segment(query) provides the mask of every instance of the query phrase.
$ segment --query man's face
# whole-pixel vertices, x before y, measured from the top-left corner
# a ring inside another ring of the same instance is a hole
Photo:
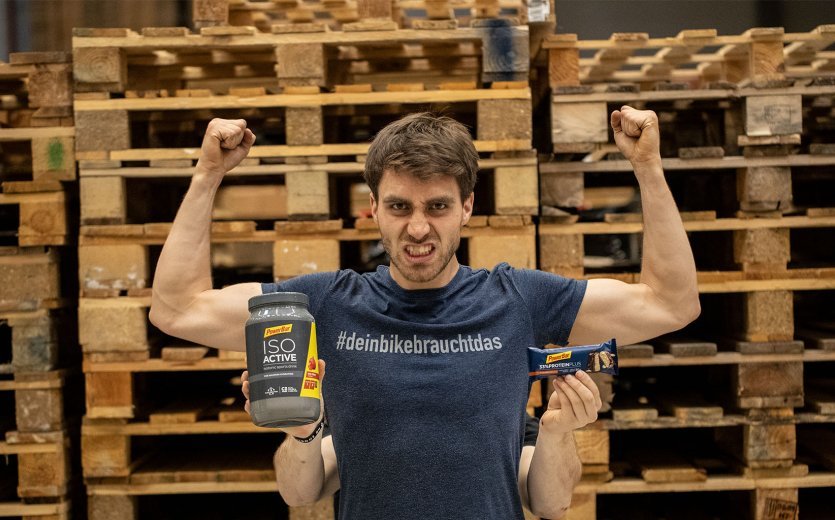
[[[378,200],[371,196],[372,214],[380,229],[384,246],[391,260],[391,274],[395,281],[404,289],[422,289],[444,287],[459,269],[455,253],[460,242],[461,229],[468,221],[472,212],[473,200],[472,194],[462,203],[458,186],[453,176],[441,175],[427,181],[422,181],[412,175],[385,170],[378,188]]]

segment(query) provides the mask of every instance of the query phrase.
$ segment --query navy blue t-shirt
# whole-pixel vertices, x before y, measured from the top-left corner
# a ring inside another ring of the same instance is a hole
[[[516,482],[523,440],[525,408],[529,390],[527,347],[566,343],[586,288],[586,281],[569,279],[540,271],[515,269],[502,263],[490,271],[462,266],[448,286],[436,289],[406,291],[394,282],[387,267],[379,267],[376,272],[361,274],[348,270],[301,276],[278,284],[263,284],[263,292],[288,291],[307,293],[317,326],[319,356],[328,363],[322,392],[333,438],[341,486],[340,518],[454,519],[501,520],[524,518]]]

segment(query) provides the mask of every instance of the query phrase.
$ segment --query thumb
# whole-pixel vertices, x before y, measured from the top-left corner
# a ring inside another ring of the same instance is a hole
[[[622,114],[618,109],[612,112],[610,119],[610,123],[615,135],[622,131],[621,123],[622,119]]]
[[[321,384],[324,378],[325,374],[326,364],[325,360],[321,359],[318,360],[318,365],[320,377],[319,378],[320,384]]]

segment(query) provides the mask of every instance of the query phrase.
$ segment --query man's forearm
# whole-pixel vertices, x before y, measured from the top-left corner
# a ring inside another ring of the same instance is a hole
[[[574,488],[581,477],[582,466],[577,453],[573,433],[555,433],[541,428],[528,475],[528,488],[531,510],[535,515],[551,519],[562,518],[569,506]]]
[[[286,503],[291,506],[297,506],[315,503],[321,497],[325,476],[324,459],[322,455],[322,434],[309,443],[301,443],[294,439],[288,434],[287,438],[279,447],[274,456],[274,463],[279,491]]]
[[[698,315],[698,288],[695,264],[689,241],[683,226],[678,209],[665,179],[660,159],[656,162],[636,164],[635,173],[640,185],[643,219],[643,258],[641,274],[641,282],[652,288],[655,295],[672,308],[689,316],[694,313]]]
[[[212,289],[210,254],[211,225],[213,202],[219,183],[198,172],[193,177],[190,186],[178,211],[161,253],[155,273],[152,307],[152,319],[155,311],[160,318],[163,314],[168,317],[180,310],[185,309],[199,293]]]

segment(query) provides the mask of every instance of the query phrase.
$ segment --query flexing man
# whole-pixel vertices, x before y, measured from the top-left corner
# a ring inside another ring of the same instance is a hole
[[[276,284],[240,284],[213,290],[209,256],[212,201],[224,175],[245,157],[256,138],[243,120],[213,120],[206,131],[196,171],[160,257],[155,276],[151,321],[166,333],[215,348],[245,350],[244,331],[248,298],[273,290],[307,293],[317,325],[320,357],[327,360],[327,381],[322,394],[331,431],[335,460],[325,460],[318,424],[285,429],[289,435],[274,456],[279,490],[289,505],[311,503],[341,488],[340,518],[521,519],[522,513],[517,478],[523,435],[523,416],[529,388],[526,346],[595,344],[613,337],[624,346],[682,328],[700,314],[694,259],[661,166],[657,115],[627,107],[612,113],[611,122],[618,148],[631,162],[640,185],[644,220],[644,253],[640,283],[628,284],[610,279],[576,280],[501,264],[492,270],[474,270],[459,264],[455,256],[462,230],[471,216],[478,157],[467,129],[451,119],[416,113],[386,126],[375,138],[368,153],[364,175],[371,189],[372,213],[392,264],[365,275],[348,270],[307,275]],[[595,420],[601,404],[598,388],[583,371],[556,380],[554,393],[543,416],[527,480],[531,510],[541,517],[558,518],[566,511],[581,470],[571,432]]]

